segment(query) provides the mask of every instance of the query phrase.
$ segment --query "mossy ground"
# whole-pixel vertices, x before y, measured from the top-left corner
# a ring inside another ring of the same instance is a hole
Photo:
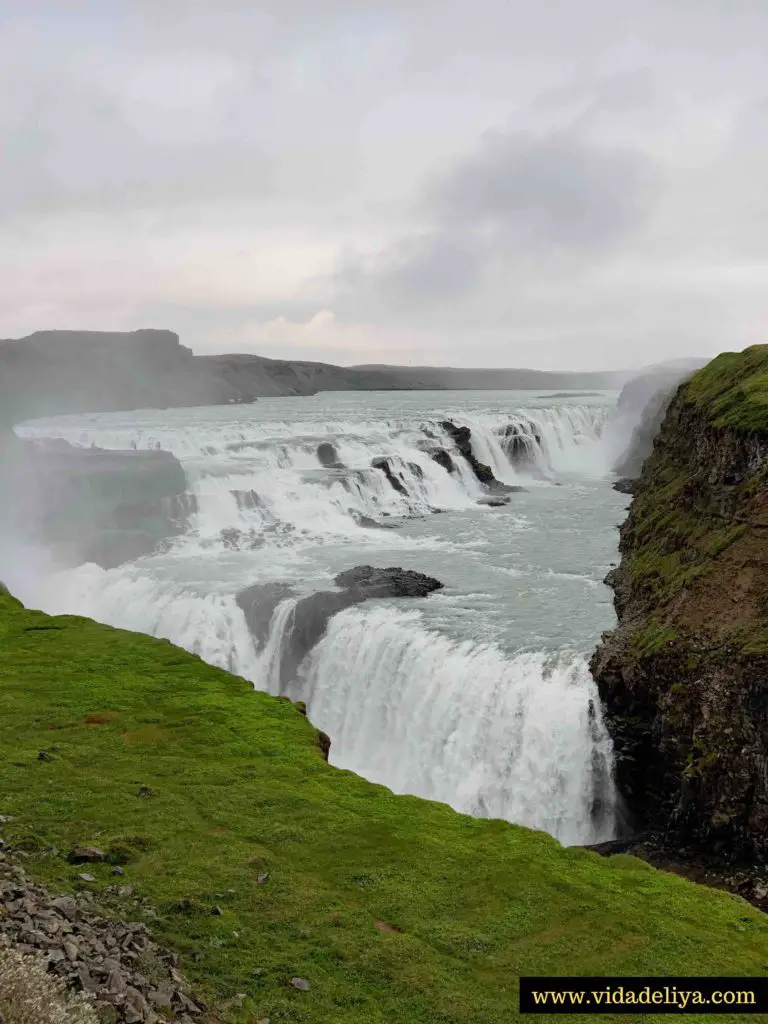
[[[711,480],[712,463],[694,446],[708,433],[712,454],[768,430],[768,346],[754,346],[739,353],[725,353],[718,356],[680,388],[671,405],[656,448],[647,461],[631,507],[631,514],[621,538],[632,601],[631,619],[642,612],[646,618],[635,646],[646,653],[670,638],[664,632],[685,624],[686,612],[676,599],[685,591],[695,592],[697,598],[687,603],[690,608],[709,606],[726,578],[736,580],[740,569],[762,560],[763,531],[768,525],[765,519],[765,497],[768,492],[768,470],[759,469],[727,486],[728,515],[717,508],[717,501],[726,497],[722,481]],[[727,608],[726,617],[710,616],[712,627],[733,633],[737,643],[741,625]],[[765,632],[760,609],[748,609],[750,635]],[[727,605],[730,595],[726,589],[718,592]]]
[[[768,345],[754,345],[741,352],[722,353],[694,375],[686,387],[686,400],[694,404],[711,419],[714,426],[722,428],[733,428],[759,433],[768,432]]]
[[[249,996],[243,1008],[226,1012],[221,1020],[309,1021],[319,1024],[503,1024],[517,1015],[517,980],[520,975],[764,975],[768,970],[768,920],[726,893],[702,888],[629,857],[600,858],[591,852],[562,849],[552,838],[501,822],[476,820],[437,804],[397,795],[324,763],[312,727],[290,702],[253,692],[249,684],[163,642],[73,617],[47,618],[0,593],[0,812],[15,819],[2,828],[31,852],[29,871],[58,890],[77,888],[77,869],[64,858],[72,843],[96,844],[125,865],[125,878],[158,909],[150,924],[156,939],[182,952],[182,967],[213,1004],[241,991]],[[115,882],[108,863],[89,867],[97,891]],[[288,984],[293,976],[309,980],[310,991],[297,991]]]

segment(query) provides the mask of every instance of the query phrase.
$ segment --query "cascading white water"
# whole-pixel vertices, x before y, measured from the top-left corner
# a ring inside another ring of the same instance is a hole
[[[306,570],[311,553],[327,550],[330,565],[345,550],[359,552],[354,558],[396,564],[407,555],[416,569],[422,555],[445,548],[447,572],[458,553],[473,548],[448,537],[374,528],[445,510],[461,516],[499,516],[500,512],[476,507],[483,489],[444,423],[470,427],[473,456],[490,467],[498,481],[537,490],[548,481],[599,478],[607,469],[602,436],[608,404],[489,409],[463,403],[460,412],[450,408],[371,416],[363,404],[356,416],[328,415],[329,397],[324,408],[303,404],[297,421],[269,418],[264,412],[286,408],[291,400],[258,403],[259,408],[183,410],[73,417],[24,424],[17,432],[25,437],[63,437],[72,443],[120,449],[163,447],[181,459],[194,500],[187,534],[174,540],[169,552],[106,571],[90,565],[15,583],[20,597],[54,612],[79,612],[121,627],[163,636],[214,663],[251,679],[257,687],[279,693],[278,666],[291,622],[293,600],[277,605],[267,641],[258,649],[235,600],[236,592],[254,581],[293,580],[302,592],[331,586],[322,569]],[[307,700],[313,722],[332,736],[331,760],[396,789],[440,800],[469,813],[500,817],[547,830],[566,843],[598,841],[612,834],[611,746],[603,727],[595,689],[581,655],[550,651],[509,651],[472,639],[454,640],[417,612],[377,601],[336,615],[290,685],[291,696]],[[511,506],[492,522],[511,534],[520,514]],[[509,437],[522,437],[527,459],[513,460]],[[336,461],[324,465],[317,446],[331,443]],[[517,568],[499,566],[509,579],[522,575]],[[433,456],[448,452],[452,471]],[[585,579],[566,570],[557,579]],[[434,517],[436,534],[445,517]]]
[[[499,481],[509,484],[531,484],[531,475],[552,479],[556,473],[605,471],[600,440],[607,409],[600,406],[576,406],[509,414],[477,415],[449,413],[422,421],[312,422],[297,432],[296,425],[280,421],[250,422],[212,419],[193,432],[168,423],[161,428],[131,421],[128,415],[69,417],[25,424],[17,431],[24,437],[60,437],[79,445],[122,449],[163,447],[181,459],[199,507],[191,525],[204,546],[220,542],[224,530],[226,544],[262,542],[266,530],[276,539],[292,533],[317,539],[346,537],[361,522],[468,507],[484,492],[465,459],[461,457],[444,425],[445,419],[471,429],[473,455],[491,468]],[[515,467],[505,451],[505,432],[512,426],[527,438],[533,456],[530,465]],[[333,443],[339,467],[323,467],[317,448],[322,442]],[[431,456],[437,449],[450,453],[454,472],[449,472]],[[385,458],[398,489],[373,462]]]
[[[333,618],[325,636],[310,655],[289,695],[307,701],[311,720],[332,736],[331,761],[396,790],[444,802],[466,813],[510,820],[548,831],[565,843],[598,842],[611,837],[615,799],[611,779],[611,744],[602,722],[597,690],[582,656],[563,656],[553,662],[542,653],[523,653],[507,658],[496,648],[467,641],[458,644],[422,628],[419,612],[402,612],[390,606],[343,611]]]

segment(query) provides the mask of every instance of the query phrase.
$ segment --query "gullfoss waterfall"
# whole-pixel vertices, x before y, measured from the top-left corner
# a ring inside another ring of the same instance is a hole
[[[621,501],[606,482],[605,439],[612,396],[554,404],[545,395],[324,394],[310,399],[264,400],[251,407],[150,411],[33,421],[16,429],[25,438],[63,438],[76,445],[121,449],[164,448],[181,460],[188,482],[186,531],[152,555],[105,571],[94,564],[57,567],[7,580],[23,599],[48,611],[86,614],[114,625],[161,636],[251,680],[256,687],[306,702],[311,721],[331,737],[330,761],[396,790],[445,802],[466,813],[501,818],[549,831],[566,844],[597,842],[613,835],[615,810],[611,748],[584,656],[613,616],[600,582],[615,548],[610,523]],[[403,567],[434,575],[446,586],[428,598],[380,596],[348,600],[333,581],[337,573],[359,564]]]

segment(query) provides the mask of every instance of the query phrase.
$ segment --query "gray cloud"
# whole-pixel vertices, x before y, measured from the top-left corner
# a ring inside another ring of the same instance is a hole
[[[565,249],[592,250],[610,247],[624,240],[647,216],[657,171],[645,155],[625,149],[597,146],[569,132],[540,136],[531,133],[493,132],[483,138],[478,153],[460,162],[436,189],[435,204],[442,218],[481,233],[487,231],[513,246],[525,246],[538,250]]]
[[[528,279],[546,273],[561,279],[564,273],[583,275],[597,262],[603,261],[647,223],[660,188],[661,172],[654,162],[642,153],[624,148],[596,145],[572,130],[546,134],[511,130],[486,132],[474,152],[462,157],[446,170],[434,174],[413,214],[415,221],[430,225],[427,230],[401,237],[375,256],[348,260],[339,275],[339,305],[349,313],[362,316],[366,309],[379,304],[381,311],[404,308],[410,311],[426,306],[444,322],[472,291],[481,296],[484,319],[493,318],[508,306],[510,295],[526,288]],[[506,287],[493,287],[506,276]],[[438,303],[443,312],[433,312]]]
[[[200,350],[237,347],[353,362],[377,362],[411,351],[428,361],[459,364],[624,365],[760,341],[768,313],[768,200],[768,70],[764,57],[768,10],[764,0],[584,1],[487,0],[481,9],[465,0],[328,1],[166,0],[5,0],[0,18],[0,338],[47,327],[173,327]]]

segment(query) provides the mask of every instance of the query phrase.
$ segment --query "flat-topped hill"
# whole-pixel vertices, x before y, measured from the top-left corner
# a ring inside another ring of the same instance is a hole
[[[275,359],[244,353],[198,356],[180,343],[179,335],[167,330],[144,329],[128,332],[52,330],[36,332],[22,339],[0,340],[0,427],[33,417],[69,413],[247,403],[262,397],[314,395],[319,391],[457,389],[606,388],[619,386],[628,374],[551,372],[520,369],[469,370],[434,367],[342,367],[321,362]]]

